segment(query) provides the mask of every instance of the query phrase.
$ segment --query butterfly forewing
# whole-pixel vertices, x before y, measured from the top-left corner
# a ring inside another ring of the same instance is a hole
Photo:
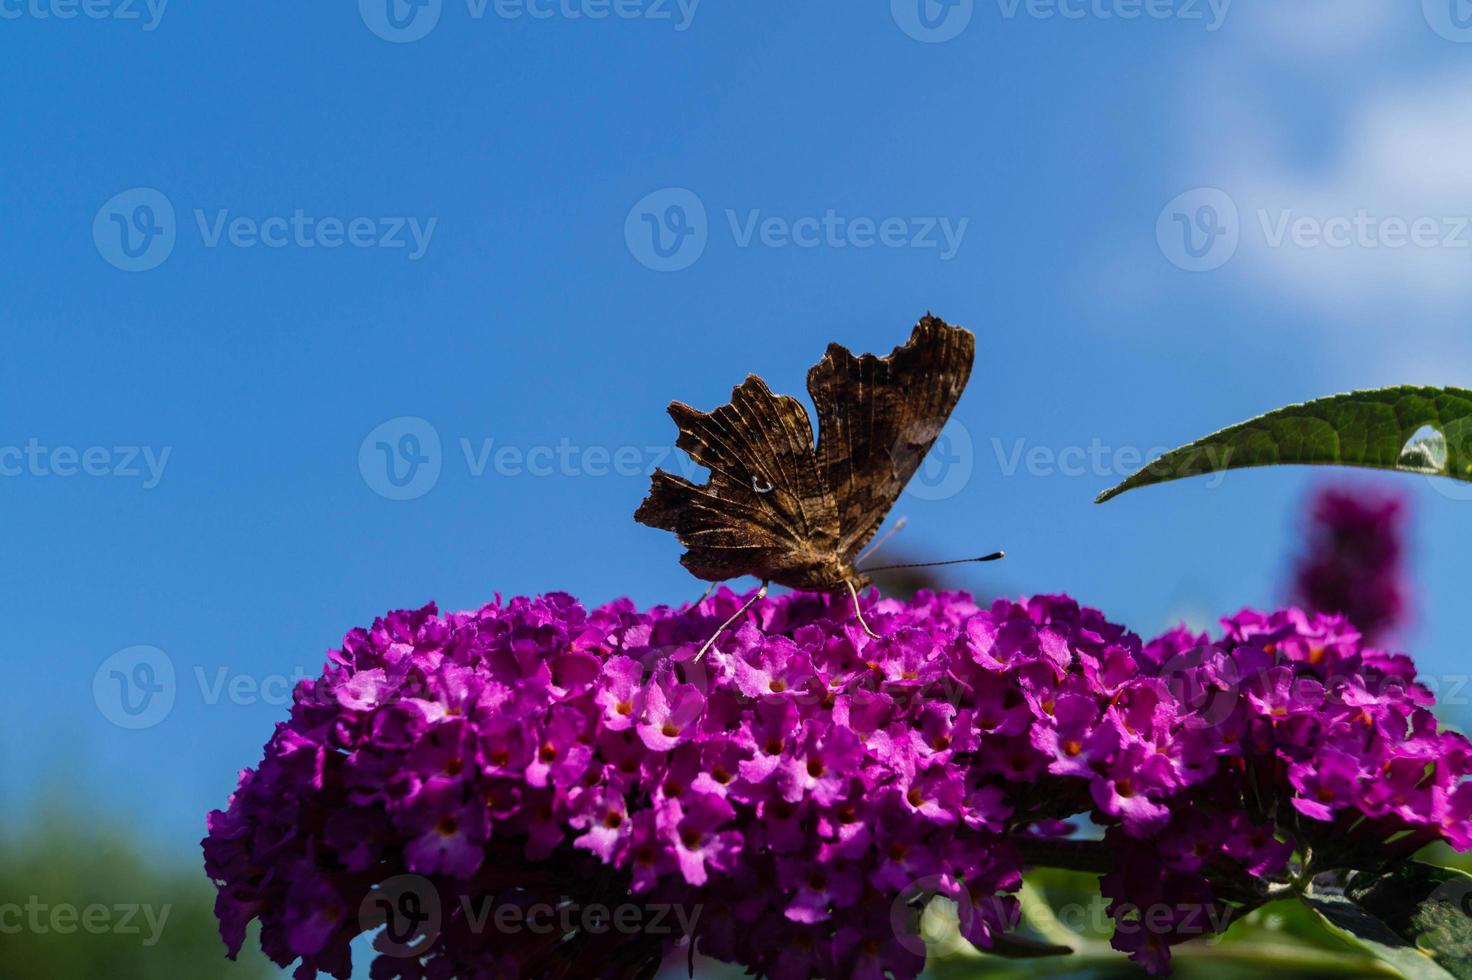
[[[788,584],[804,579],[805,570],[835,553],[839,528],[835,504],[821,482],[808,414],[794,398],[773,395],[761,378],[752,376],[732,391],[732,402],[706,414],[677,401],[668,408],[680,431],[677,446],[710,472],[709,482],[702,486],[661,470],[655,474],[650,493],[634,516],[642,523],[675,532],[687,550],[680,561],[697,577],[715,582],[748,574]]]
[[[975,340],[971,332],[927,315],[915,328],[908,342],[883,358],[868,354],[857,358],[840,345],[831,344],[825,357],[808,373],[808,387],[819,417],[818,459],[823,481],[833,494],[840,518],[839,555],[848,563],[873,536],[931,448],[965,388],[974,362]]]

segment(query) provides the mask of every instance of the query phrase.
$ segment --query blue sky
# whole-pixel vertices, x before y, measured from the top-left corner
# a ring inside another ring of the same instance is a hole
[[[562,589],[593,603],[628,594],[644,605],[696,597],[672,538],[630,519],[675,432],[663,408],[674,397],[710,409],[749,371],[792,393],[830,340],[884,353],[928,310],[977,331],[979,358],[940,467],[902,501],[904,554],[941,557],[1007,548],[1006,563],[956,577],[975,588],[1071,592],[1141,632],[1279,599],[1309,474],[1284,469],[1149,489],[1097,508],[1090,500],[1147,454],[1288,401],[1382,383],[1472,383],[1472,137],[1472,33],[1449,7],[1350,0],[970,3],[883,3],[469,2],[326,4],[94,4],[70,19],[66,0],[0,0],[0,542],[10,675],[0,695],[0,807],[13,823],[47,792],[65,792],[138,831],[162,852],[193,861],[206,809],[220,805],[284,712],[285,681],[315,671],[346,630],[390,608]],[[1471,492],[1414,478],[1420,617],[1411,647],[1432,674],[1462,671]],[[173,703],[145,718],[121,710],[115,676],[166,686]],[[389,481],[381,441],[407,485]],[[1188,252],[1176,213],[1199,235]]]

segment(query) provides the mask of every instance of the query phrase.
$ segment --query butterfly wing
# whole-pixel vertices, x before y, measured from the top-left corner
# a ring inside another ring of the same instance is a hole
[[[733,390],[731,402],[706,414],[677,401],[668,408],[681,433],[675,445],[711,472],[709,482],[702,486],[662,470],[655,472],[650,492],[634,516],[642,524],[675,532],[687,550],[680,562],[697,577],[713,582],[749,574],[799,588],[816,586],[816,569],[831,565],[840,532],[835,502],[821,480],[810,421],[801,403],[790,397],[773,395],[761,378],[753,375]]]
[[[975,357],[974,334],[927,314],[915,328],[908,342],[883,358],[870,354],[856,357],[839,344],[831,344],[825,357],[808,372],[808,388],[819,417],[818,463],[820,475],[836,501],[840,527],[839,555],[849,564],[873,536],[940,433],[967,384]]]

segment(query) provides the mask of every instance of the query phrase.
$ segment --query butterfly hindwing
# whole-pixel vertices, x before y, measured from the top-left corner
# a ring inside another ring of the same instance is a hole
[[[680,431],[677,446],[710,472],[710,481],[702,486],[661,470],[654,475],[651,491],[634,516],[640,523],[675,532],[687,550],[680,560],[696,577],[715,582],[748,574],[788,584],[804,582],[805,570],[834,554],[840,528],[833,497],[822,483],[808,414],[794,398],[774,395],[760,378],[753,375],[733,390],[731,402],[707,414],[677,401],[668,408]]]
[[[819,418],[818,463],[822,480],[836,502],[840,528],[839,555],[849,563],[876,531],[930,449],[965,389],[974,362],[975,337],[969,332],[927,314],[915,328],[908,342],[883,358],[868,354],[857,358],[839,344],[831,344],[825,357],[808,372],[808,388]]]

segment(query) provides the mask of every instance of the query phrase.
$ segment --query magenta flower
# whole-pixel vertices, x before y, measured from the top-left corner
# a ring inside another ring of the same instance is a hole
[[[1354,867],[1437,840],[1472,846],[1472,743],[1440,728],[1408,657],[1367,648],[1344,619],[1289,610],[1233,616],[1218,640],[1177,631],[1148,643],[1063,595],[978,606],[961,593],[871,603],[882,639],[865,636],[842,597],[789,594],[762,602],[699,663],[694,652],[744,600],[723,589],[692,608],[638,611],[625,599],[589,612],[565,594],[499,601],[472,612],[398,611],[347,635],[318,678],[302,682],[257,767],[244,771],[226,809],[210,813],[203,848],[227,951],[234,956],[257,919],[264,952],[299,978],[351,975],[353,938],[381,923],[361,915],[395,879],[420,882],[445,910],[438,930],[413,957],[390,955],[380,938],[373,977],[644,976],[693,949],[769,976],[915,976],[925,963],[913,929],[928,896],[955,901],[963,937],[985,949],[1015,925],[1024,854],[1069,839],[1076,822],[1100,827],[1115,868],[1101,880],[1117,925],[1114,942],[1149,970],[1166,969],[1172,947],[1231,919],[1141,916],[1152,906],[1230,911],[1226,900],[1301,877],[1303,854],[1328,868]],[[680,909],[685,929],[535,933],[486,927],[464,911],[487,902],[520,908]]]
[[[1099,707],[1093,697],[1074,693],[1064,693],[1057,698],[1049,721],[1035,725],[1031,735],[1033,746],[1051,758],[1047,771],[1057,775],[1071,775],[1089,778],[1094,774],[1096,765],[1106,763],[1118,750],[1121,736],[1112,723],[1100,724]]]
[[[1331,745],[1325,745],[1313,761],[1293,764],[1288,769],[1289,781],[1298,794],[1289,801],[1301,813],[1315,820],[1332,821],[1336,810],[1353,806],[1358,798],[1361,773],[1360,763],[1354,756]]]
[[[603,664],[597,692],[593,702],[602,710],[602,726],[611,731],[621,731],[632,727],[644,713],[644,667],[636,661],[626,656],[614,656]]]
[[[668,751],[697,735],[696,724],[704,712],[705,698],[693,684],[675,682],[672,672],[664,671],[648,689],[645,714],[637,729],[646,746],[653,751]]]
[[[1312,502],[1306,554],[1300,559],[1295,578],[1295,601],[1309,609],[1343,615],[1372,643],[1379,642],[1404,625],[1408,604],[1404,569],[1406,501],[1397,494],[1347,487],[1321,489]]]
[[[672,801],[665,803],[657,812],[673,851],[680,870],[688,884],[696,886],[706,884],[710,870],[727,871],[732,869],[743,845],[742,836],[734,830],[722,830],[734,819],[735,810],[725,799],[711,796],[696,796],[688,808]]]
[[[401,824],[409,836],[404,851],[406,867],[411,873],[425,875],[443,874],[455,878],[468,879],[480,868],[485,856],[485,844],[490,831],[486,812],[479,802],[459,803],[463,794],[458,786],[445,785],[420,793],[411,805],[405,809]]]
[[[1171,765],[1166,758],[1139,744],[1132,744],[1127,746],[1109,766],[1106,773],[1093,781],[1090,788],[1094,801],[1103,813],[1119,819],[1127,832],[1133,836],[1144,837],[1163,827],[1170,817],[1170,809],[1158,800],[1170,790],[1172,779]]]

